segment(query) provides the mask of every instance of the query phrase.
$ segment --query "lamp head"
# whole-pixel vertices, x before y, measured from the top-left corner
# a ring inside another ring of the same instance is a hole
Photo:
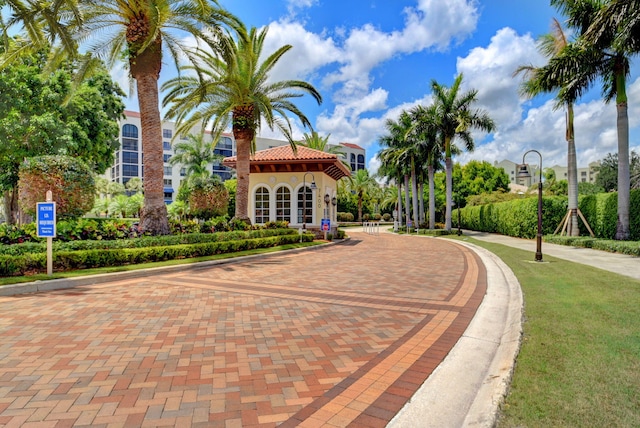
[[[528,165],[523,163],[524,164],[518,164],[517,167],[517,175],[516,173],[517,178],[525,179],[527,178],[531,178],[531,174],[529,170]]]
[[[330,202],[330,198],[329,194],[325,194],[324,199],[325,204],[327,204],[327,206]]]
[[[310,185],[310,189],[313,190],[317,189],[317,187],[315,181],[312,181]]]

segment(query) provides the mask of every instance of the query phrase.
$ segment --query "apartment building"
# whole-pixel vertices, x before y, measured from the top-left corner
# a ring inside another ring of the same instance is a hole
[[[519,164],[506,159],[499,162],[495,161],[493,166],[503,169],[509,177],[511,183],[520,185],[524,185],[528,187],[534,184],[538,183],[540,175],[539,166],[536,164],[528,164],[531,177],[526,179],[518,178],[517,175],[517,167]],[[578,167],[578,182],[585,182],[594,183],[597,175],[598,162],[592,162],[586,167]],[[567,172],[568,168],[564,166],[555,165],[551,167],[548,167],[554,171],[557,180],[567,180],[568,176]]]
[[[113,166],[105,172],[105,177],[111,181],[125,184],[132,178],[137,177],[142,178],[144,169],[141,135],[141,128],[140,113],[132,111],[125,111],[125,118],[120,121],[120,134],[119,138],[120,146],[115,153]],[[175,200],[180,183],[186,178],[186,169],[180,165],[171,166],[169,161],[174,154],[172,142],[186,140],[186,136],[176,136],[176,127],[174,122],[168,121],[162,121],[164,168],[164,199],[167,204]],[[352,171],[365,168],[365,150],[354,144],[340,143],[344,158],[351,166]],[[216,145],[214,152],[224,158],[236,156],[236,147],[232,134],[223,134]],[[211,171],[224,181],[233,177],[235,173],[233,169],[223,165],[221,160],[211,163]],[[290,144],[285,140],[281,140],[257,137],[256,150],[262,150]],[[206,134],[205,138],[213,139],[210,134]]]

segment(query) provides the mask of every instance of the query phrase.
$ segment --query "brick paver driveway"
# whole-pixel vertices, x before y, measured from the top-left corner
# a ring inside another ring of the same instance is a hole
[[[486,291],[486,272],[478,257],[465,247],[440,239],[352,233],[352,241],[311,251],[275,255],[259,259],[128,280],[117,280],[101,285],[44,293],[0,298],[0,425],[25,427],[70,426],[244,426],[384,426],[409,399],[456,342],[474,314]]]

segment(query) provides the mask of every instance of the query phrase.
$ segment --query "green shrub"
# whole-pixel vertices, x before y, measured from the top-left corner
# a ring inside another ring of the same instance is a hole
[[[340,222],[353,222],[355,217],[354,216],[352,213],[348,212],[338,212],[337,215],[337,220]]]

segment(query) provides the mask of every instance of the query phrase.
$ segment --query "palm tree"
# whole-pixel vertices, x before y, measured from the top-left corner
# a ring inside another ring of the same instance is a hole
[[[579,236],[578,219],[578,184],[576,150],[574,132],[574,112],[573,107],[576,99],[569,99],[564,101],[559,99],[556,108],[564,105],[567,111],[566,132],[566,137],[568,148],[567,160],[568,164],[568,214],[567,231],[569,236]],[[569,44],[567,37],[559,21],[555,17],[552,21],[552,28],[551,33],[542,36],[538,43],[539,50],[546,58],[553,58],[562,54]],[[525,79],[521,87],[522,95],[533,97],[543,92],[552,85],[540,80],[543,74],[540,69],[531,65],[519,66],[513,75],[524,74]],[[556,90],[561,89],[559,86]]]
[[[331,146],[329,143],[330,134],[324,137],[320,136],[317,131],[311,131],[311,133],[303,133],[303,139],[298,144],[302,145],[309,148],[333,154],[340,155],[344,154],[340,146]]]
[[[578,42],[569,45],[558,55],[550,60],[548,64],[542,68],[542,78],[551,83],[556,87],[561,87],[559,98],[565,101],[574,100],[580,97],[600,79],[603,83],[602,91],[606,103],[616,98],[618,147],[618,211],[616,239],[621,240],[629,239],[630,234],[629,209],[630,195],[629,138],[628,111],[626,89],[626,81],[629,74],[629,55],[635,52],[635,44],[625,45],[621,44],[622,40],[631,40],[627,30],[619,27],[634,15],[623,17],[608,15],[607,11],[611,12],[618,9],[610,9],[600,0],[583,0],[579,2],[563,0],[552,0],[551,4],[555,6],[568,17],[568,25],[578,31]]]
[[[141,220],[141,229],[152,234],[170,234],[163,190],[163,152],[162,133],[158,94],[158,81],[163,59],[163,50],[167,51],[177,64],[183,54],[190,59],[194,59],[186,46],[183,37],[177,37],[173,32],[178,30],[189,34],[211,46],[216,46],[216,41],[221,32],[221,23],[236,27],[239,20],[217,6],[216,0],[212,3],[198,0],[93,0],[89,1],[67,0],[55,0],[51,2],[28,0],[26,5],[21,0],[8,0],[7,4],[14,13],[10,24],[22,22],[34,46],[41,46],[48,43],[62,48],[53,50],[75,56],[78,45],[88,48],[88,52],[105,59],[109,67],[124,58],[129,69],[130,75],[136,82],[141,123],[142,143],[145,156],[144,180],[145,184],[145,202]],[[84,73],[91,68],[92,60],[90,56],[79,70]]]
[[[371,177],[366,169],[362,169],[357,171],[355,175],[353,175],[347,183],[347,187],[351,192],[356,194],[358,199],[358,222],[362,222],[362,211],[364,195],[370,193],[373,187],[377,187],[377,183],[373,177]]]
[[[169,163],[173,166],[180,164],[184,167],[187,180],[193,177],[209,177],[213,172],[207,168],[213,162],[222,158],[215,153],[215,144],[212,142],[206,142],[203,134],[195,135],[189,134],[186,141],[181,141],[173,145],[175,155],[170,158]]]
[[[402,218],[403,209],[402,202],[402,187],[403,167],[397,160],[396,153],[396,149],[392,147],[387,147],[379,152],[377,156],[381,163],[377,173],[378,177],[385,177],[389,180],[393,180],[396,185],[397,194],[393,199],[396,210],[396,219],[399,223],[399,227],[403,225]]]
[[[143,192],[144,187],[143,184],[142,180],[138,177],[133,177],[127,181],[125,185],[125,190],[126,188],[128,195],[137,194]]]
[[[493,131],[495,124],[484,110],[472,110],[472,105],[477,99],[477,90],[471,90],[463,93],[459,93],[463,75],[461,74],[456,77],[452,86],[448,88],[433,80],[432,87],[435,107],[437,111],[437,128],[444,142],[446,181],[445,229],[451,230],[452,180],[452,147],[454,139],[458,137],[462,140],[467,150],[471,152],[474,148],[474,142],[470,132],[473,128],[489,132]]]
[[[442,139],[438,133],[437,122],[437,109],[435,105],[427,107],[418,105],[411,110],[410,114],[414,123],[414,127],[412,131],[416,134],[416,138],[419,143],[419,151],[422,157],[424,163],[427,167],[427,174],[429,186],[429,229],[435,229],[435,186],[434,177],[437,170],[441,169],[443,150]],[[451,149],[455,154],[455,148]]]
[[[197,67],[191,66],[181,67],[184,72],[197,71],[196,75],[178,77],[167,82],[162,87],[168,91],[163,104],[170,106],[166,117],[176,117],[178,124],[178,132],[190,129],[197,124],[206,129],[211,124],[214,140],[231,124],[237,150],[237,193],[235,217],[249,223],[248,209],[249,191],[249,159],[255,147],[255,138],[263,119],[270,129],[277,128],[282,132],[295,150],[295,145],[287,112],[293,113],[305,127],[312,128],[308,119],[290,99],[309,94],[320,104],[322,100],[320,93],[309,83],[297,80],[269,81],[270,73],[278,62],[293,46],[289,45],[282,46],[259,62],[268,28],[259,31],[253,27],[249,32],[241,25],[237,30],[237,40],[228,34],[221,37],[222,52],[219,56],[203,50],[194,51],[199,60]]]

